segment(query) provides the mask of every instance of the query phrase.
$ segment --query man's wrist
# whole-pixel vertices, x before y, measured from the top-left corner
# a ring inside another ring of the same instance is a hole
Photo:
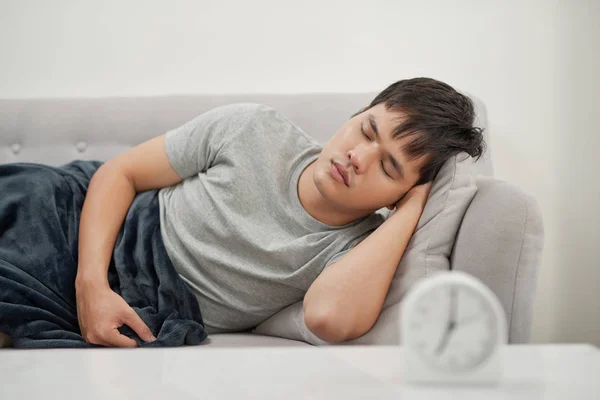
[[[399,211],[404,210],[409,213],[415,213],[420,215],[424,209],[427,199],[423,199],[418,195],[414,195],[409,197],[404,198],[399,206],[397,206],[395,211],[393,215],[397,214]]]
[[[95,289],[103,289],[110,288],[107,277],[101,276],[97,274],[81,273],[76,276],[75,285],[76,291]]]

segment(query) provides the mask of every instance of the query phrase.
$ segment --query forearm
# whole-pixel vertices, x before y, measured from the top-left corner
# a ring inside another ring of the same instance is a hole
[[[409,201],[388,218],[382,225],[339,260],[324,270],[311,286],[304,299],[305,321],[314,321],[311,331],[324,340],[331,341],[342,341],[361,336],[370,330],[378,318],[396,270],[420,217],[422,211],[418,203]]]
[[[127,212],[135,196],[135,188],[127,178],[108,163],[100,167],[91,179],[83,206],[79,229],[78,260],[78,269],[76,281],[76,287],[87,286],[108,287],[108,279],[107,274],[118,231],[123,223]]]

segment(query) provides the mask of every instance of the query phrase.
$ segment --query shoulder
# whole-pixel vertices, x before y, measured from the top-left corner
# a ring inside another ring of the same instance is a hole
[[[218,107],[218,112],[227,116],[240,128],[253,129],[280,134],[284,132],[295,132],[301,129],[293,122],[284,115],[278,110],[271,106],[263,103],[258,103],[246,102],[244,103],[234,103]]]
[[[185,124],[188,127],[198,129],[203,132],[210,131],[237,131],[241,129],[248,128],[258,121],[272,119],[275,111],[272,107],[258,103],[230,103],[211,108],[202,112]]]
[[[272,107],[268,105],[260,103],[243,102],[241,103],[232,103],[218,106],[211,109],[200,115],[199,119],[217,122],[226,125],[233,125],[238,127],[256,124],[267,125],[280,123],[286,119]]]

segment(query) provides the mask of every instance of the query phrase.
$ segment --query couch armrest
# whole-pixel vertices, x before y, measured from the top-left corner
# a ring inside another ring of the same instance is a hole
[[[533,308],[544,240],[544,229],[539,205],[533,197],[518,187],[491,177],[479,177],[477,181],[478,191],[466,212],[458,232],[451,258],[451,269],[464,271],[478,278],[498,296],[506,312],[509,331],[508,336],[509,343],[529,343],[532,321]]]

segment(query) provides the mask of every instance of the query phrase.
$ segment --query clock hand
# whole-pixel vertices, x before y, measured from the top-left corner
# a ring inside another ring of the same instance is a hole
[[[448,343],[450,335],[454,329],[454,327],[451,323],[451,325],[448,325],[441,340],[436,349],[435,352],[438,356],[444,351]]]
[[[457,296],[456,287],[451,287],[451,291],[450,296],[451,294],[450,303],[450,315],[449,322],[451,322],[455,324],[457,319]]]
[[[446,329],[442,338],[435,351],[437,355],[440,355],[446,347],[448,343],[450,336],[454,330],[456,326],[457,298],[456,288],[452,287],[450,295],[450,306],[448,324],[447,322]]]

